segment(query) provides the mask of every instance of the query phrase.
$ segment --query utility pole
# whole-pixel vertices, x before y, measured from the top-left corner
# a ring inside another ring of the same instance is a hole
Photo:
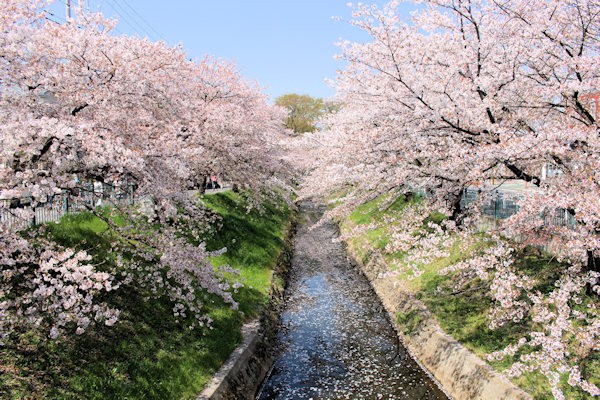
[[[85,11],[89,9],[89,0],[78,0],[79,7],[79,11]],[[71,0],[65,0],[66,10],[66,18],[67,20],[71,18],[72,17],[71,8]]]

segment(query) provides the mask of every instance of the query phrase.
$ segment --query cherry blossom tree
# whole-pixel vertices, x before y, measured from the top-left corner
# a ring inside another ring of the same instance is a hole
[[[290,171],[279,159],[277,142],[285,135],[282,109],[270,106],[257,85],[242,78],[233,65],[208,56],[200,60],[190,60],[183,49],[135,37],[113,35],[112,30],[116,23],[98,14],[80,13],[79,17],[61,25],[44,18],[48,1],[8,0],[0,3],[0,195],[5,198],[31,195],[33,205],[59,193],[86,190],[78,182],[130,183],[137,187],[136,196],[152,196],[155,212],[151,217],[161,226],[152,230],[141,219],[135,206],[120,210],[130,221],[121,227],[104,218],[117,237],[113,251],[124,256],[109,270],[98,270],[86,252],[63,248],[32,233],[25,235],[2,226],[0,244],[0,338],[6,338],[18,325],[48,327],[52,338],[71,326],[80,334],[95,320],[112,326],[119,313],[93,297],[131,283],[153,294],[168,296],[174,303],[174,314],[195,317],[199,325],[206,322],[201,302],[193,293],[198,287],[217,294],[235,306],[226,277],[236,273],[227,267],[215,269],[207,259],[211,255],[202,242],[202,235],[213,217],[185,193],[198,177],[221,171],[240,186],[268,191],[275,182],[283,182]]]
[[[310,189],[320,194],[337,187],[351,189],[341,210],[395,188],[405,192],[421,188],[429,194],[430,208],[443,211],[464,232],[482,218],[480,209],[461,206],[461,195],[470,185],[480,188],[483,197],[492,194],[491,178],[511,178],[524,180],[537,189],[525,192],[518,213],[498,226],[492,251],[458,266],[492,278],[492,296],[500,307],[490,315],[492,326],[530,316],[540,328],[502,354],[512,353],[526,345],[536,349],[511,368],[513,374],[537,368],[549,378],[555,398],[563,398],[557,384],[561,374],[569,374],[569,382],[597,396],[599,389],[583,379],[575,364],[578,356],[569,350],[568,342],[575,340],[586,355],[598,350],[598,303],[594,294],[587,307],[578,306],[587,289],[599,293],[598,276],[600,193],[598,170],[600,160],[599,131],[595,105],[585,99],[600,88],[599,63],[600,3],[586,0],[554,0],[540,3],[523,0],[472,1],[468,0],[419,0],[409,22],[403,21],[395,0],[382,9],[364,4],[355,7],[353,23],[371,36],[368,43],[341,43],[341,58],[349,65],[337,76],[337,97],[343,108],[324,122],[330,130],[304,138],[318,159],[308,183],[315,183]],[[514,253],[497,234],[523,239],[517,246],[552,242],[557,256],[572,265],[556,283],[556,289],[544,297],[512,266]],[[545,225],[543,216],[558,209],[566,210],[577,222],[576,227]],[[397,231],[397,247],[434,248],[422,242],[436,234],[417,235],[418,242]],[[552,179],[541,179],[542,164],[551,163],[563,173]]]

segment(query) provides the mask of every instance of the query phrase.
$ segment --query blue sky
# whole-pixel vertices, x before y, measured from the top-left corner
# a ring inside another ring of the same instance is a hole
[[[335,78],[336,70],[343,67],[340,61],[333,60],[338,50],[334,43],[341,39],[360,41],[368,40],[367,36],[347,22],[351,17],[351,10],[346,0],[123,0],[87,0],[91,11],[100,11],[107,16],[116,17],[121,21],[116,32],[149,37],[154,40],[166,40],[170,45],[181,44],[192,59],[208,54],[234,62],[247,78],[257,80],[267,93],[273,98],[286,93],[308,94],[317,97],[331,97],[335,91],[325,83],[325,78]],[[64,0],[56,0],[51,9],[56,21],[63,21],[65,14]],[[362,1],[384,5],[385,0]],[[334,16],[341,17],[346,21],[335,21]],[[79,0],[71,0],[74,5]]]

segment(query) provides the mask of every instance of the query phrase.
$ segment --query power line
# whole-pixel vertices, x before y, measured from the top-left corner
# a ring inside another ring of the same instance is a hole
[[[129,21],[129,20],[122,15],[109,0],[106,0],[106,4],[108,4],[108,5],[119,18],[119,22],[122,22],[127,25],[136,33],[140,36],[143,36],[143,34],[139,32],[138,28],[134,27]]]
[[[56,14],[46,9],[44,9],[44,14],[45,12],[44,18],[49,21],[53,22],[59,25],[63,25],[68,23],[67,19],[65,19],[65,17]],[[78,28],[82,28],[82,26],[78,24],[77,26]]]
[[[146,36],[152,40],[165,40],[163,36],[138,12],[125,0],[106,0],[105,2],[115,14],[117,18],[141,37]],[[65,5],[65,17],[52,12],[48,10],[44,10],[46,14],[53,18],[46,16],[45,18],[53,22],[59,23],[59,21],[65,24],[68,20],[68,16],[70,8],[74,0],[61,0],[60,2]],[[88,9],[89,11],[89,0],[78,0],[80,5]],[[124,31],[117,26],[113,30],[120,34],[124,34]],[[125,9],[120,3],[124,3],[131,12]]]
[[[66,23],[67,22],[66,19],[48,10],[44,10],[45,14],[49,15],[53,17],[54,19],[49,18],[48,16],[45,16],[46,19],[51,21],[54,22],[59,23],[57,20],[58,20],[62,21],[60,23]]]
[[[131,14],[116,1],[114,0],[107,0],[106,2],[125,24],[126,24],[135,32],[140,36],[146,36],[152,39],[152,35],[148,32],[146,28],[137,21],[136,18],[132,17]],[[116,5],[121,11],[117,10]]]
[[[45,16],[43,17],[47,20],[56,23],[60,25],[65,24],[69,22],[66,18],[61,15],[59,15],[47,9],[44,9]],[[115,26],[114,31],[120,34],[125,34],[122,30]],[[82,28],[82,26],[78,24],[77,26],[78,28]],[[66,0],[62,0],[64,1],[62,2],[66,4]]]
[[[62,23],[56,20],[52,19],[48,17],[43,17],[48,21],[53,22],[59,25],[63,24]]]
[[[147,20],[143,18],[143,16],[138,13],[126,0],[122,0],[123,3],[134,12],[147,27],[156,34],[158,39],[160,39],[164,40],[164,39],[163,35],[158,32],[151,24],[147,22]]]

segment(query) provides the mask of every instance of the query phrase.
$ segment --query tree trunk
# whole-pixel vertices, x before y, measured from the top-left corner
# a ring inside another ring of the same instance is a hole
[[[200,194],[204,194],[206,189],[207,180],[207,176],[205,174],[204,176],[200,186],[199,191]]]
[[[462,219],[463,219],[461,215],[462,211],[461,202],[463,190],[461,190],[457,196],[453,199],[452,198],[451,209],[452,213],[450,217],[449,218],[456,223],[457,226],[460,226],[462,223]]]
[[[594,255],[593,251],[589,250],[587,252],[587,271],[589,271],[600,272],[600,258],[594,256]],[[598,280],[596,278],[596,282],[592,283],[588,283],[587,286],[586,291],[588,295],[592,295],[594,293],[592,289],[594,285],[598,284]]]

